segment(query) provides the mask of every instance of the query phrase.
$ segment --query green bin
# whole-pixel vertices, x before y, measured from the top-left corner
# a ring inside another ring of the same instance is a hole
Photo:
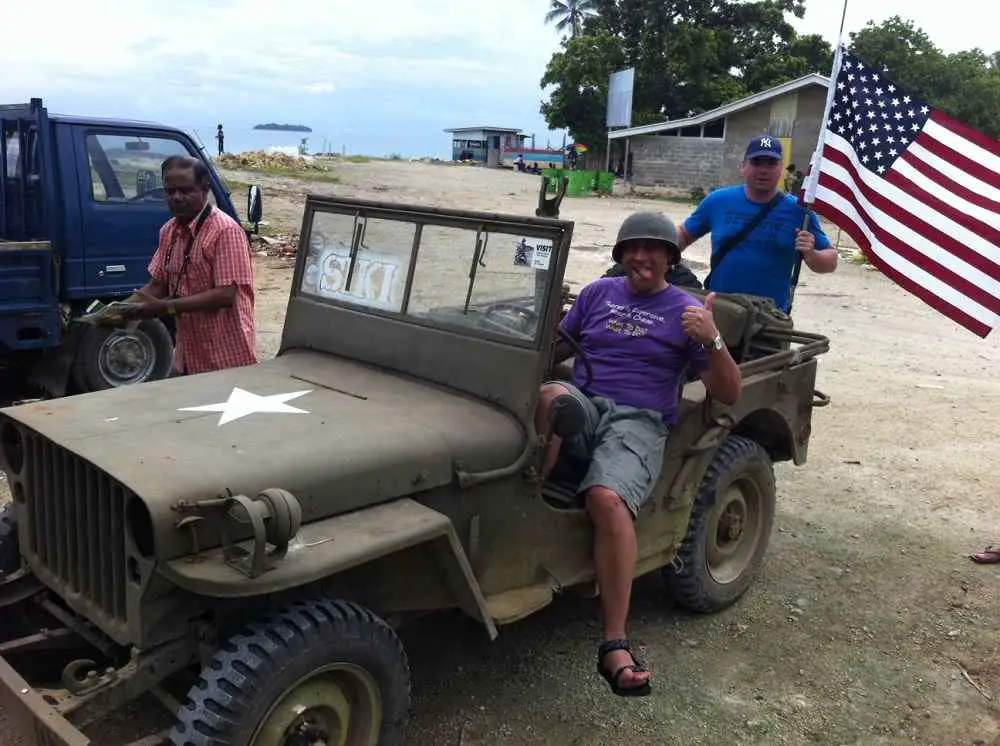
[[[584,196],[594,191],[595,186],[596,172],[592,171],[569,171],[569,183],[566,191],[567,196]]]

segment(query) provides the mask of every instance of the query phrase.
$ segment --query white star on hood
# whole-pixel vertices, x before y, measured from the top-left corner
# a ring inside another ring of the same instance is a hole
[[[217,424],[219,426],[254,413],[308,413],[308,411],[287,404],[287,402],[308,394],[311,390],[263,396],[249,392],[238,387],[234,387],[227,401],[211,404],[180,408],[177,411],[220,412],[221,416]]]

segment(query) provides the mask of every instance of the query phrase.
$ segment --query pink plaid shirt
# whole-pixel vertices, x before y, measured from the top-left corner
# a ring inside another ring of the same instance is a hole
[[[228,215],[213,206],[196,233],[197,219],[185,227],[172,218],[161,228],[158,247],[149,266],[150,276],[166,284],[168,297],[188,297],[214,288],[236,285],[235,301],[232,307],[178,314],[175,368],[187,375],[257,363],[254,312],[254,276],[249,244],[244,229]],[[193,235],[195,240],[185,265],[185,248]]]

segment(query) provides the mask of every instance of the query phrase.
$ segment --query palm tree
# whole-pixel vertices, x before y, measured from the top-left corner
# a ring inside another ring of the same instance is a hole
[[[596,10],[594,0],[551,0],[550,9],[545,18],[545,23],[554,23],[557,31],[564,32],[568,29],[571,38],[581,33],[584,20],[588,17],[594,15]]]

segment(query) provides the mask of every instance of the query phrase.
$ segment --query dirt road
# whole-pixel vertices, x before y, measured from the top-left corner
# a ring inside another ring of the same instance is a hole
[[[815,413],[809,460],[804,467],[777,466],[778,514],[772,544],[757,583],[737,606],[712,617],[695,617],[671,608],[654,575],[644,578],[636,586],[632,630],[656,673],[653,697],[629,701],[613,697],[595,671],[597,603],[563,597],[539,615],[506,629],[493,644],[475,624],[452,615],[431,617],[402,632],[415,677],[411,744],[492,744],[902,744],[968,745],[1000,743],[1000,638],[993,615],[1000,611],[1000,567],[976,567],[965,555],[1000,536],[1000,482],[996,431],[1000,406],[1000,336],[982,342],[874,272],[843,261],[837,274],[817,277],[804,270],[795,308],[796,326],[829,334],[832,350],[820,362],[819,387],[832,397],[832,405]],[[513,173],[409,163],[375,162],[339,166],[342,184],[310,184],[317,192],[532,214],[536,198],[537,179]],[[691,208],[673,203],[616,198],[565,199],[561,216],[577,222],[567,279],[580,285],[604,271],[617,226],[631,210],[653,207],[681,220]],[[258,310],[263,352],[276,351],[291,273],[290,261],[263,256],[258,261]],[[232,173],[240,181],[262,183],[270,231],[298,230],[303,186],[289,179]],[[121,718],[112,729],[94,730],[95,743],[111,746],[131,724]],[[701,241],[686,252],[702,268],[708,247]],[[134,718],[160,717],[148,708],[137,708]],[[0,721],[0,745],[13,746],[10,740]]]

